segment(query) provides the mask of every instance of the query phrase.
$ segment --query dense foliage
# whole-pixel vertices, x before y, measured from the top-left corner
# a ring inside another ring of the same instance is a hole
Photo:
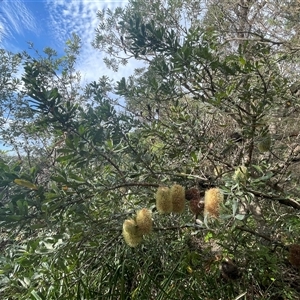
[[[55,51],[47,48],[42,55],[38,52],[15,54],[0,50],[1,139],[14,149],[13,153],[0,153],[0,220],[1,224],[0,293],[3,299],[300,299],[300,200],[299,177],[300,173],[299,110],[298,12],[300,7],[297,1],[234,1],[152,1],[150,5],[145,1],[133,0],[123,9],[100,11],[98,15],[100,24],[95,33],[94,47],[107,55],[104,62],[116,72],[121,64],[137,61],[140,66],[128,77],[116,82],[105,76],[81,87],[79,74],[76,70],[76,58],[84,44],[75,34],[68,42],[64,57],[58,57]],[[201,198],[208,189],[218,187],[225,197],[216,218],[202,212],[196,218],[189,208],[188,193],[184,213],[160,214],[156,208],[155,194],[159,187],[175,185],[197,189]],[[131,218],[143,207],[152,211],[153,229],[136,247],[128,247],[122,236],[123,222]],[[22,67],[22,78],[18,79],[17,73]]]

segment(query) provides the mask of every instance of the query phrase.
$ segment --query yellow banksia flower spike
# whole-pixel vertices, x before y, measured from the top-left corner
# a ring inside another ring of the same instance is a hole
[[[137,224],[135,220],[133,219],[128,219],[124,221],[123,226],[123,230],[130,233],[131,234],[135,234],[137,231]]]
[[[142,235],[139,233],[137,225],[134,219],[128,219],[124,221],[123,226],[123,231],[122,233],[126,244],[131,247],[135,247],[139,245],[141,243],[142,239]]]
[[[220,209],[220,205],[223,201],[224,197],[222,191],[218,188],[211,188],[205,192],[204,209],[205,214],[213,217],[218,218]]]
[[[172,206],[173,208],[172,201],[170,195],[170,189],[167,187],[159,187],[156,193],[156,207],[159,213],[165,214],[173,212],[172,211]]]
[[[170,190],[170,195],[172,202],[173,207],[172,212],[177,213],[181,213],[184,211],[185,205],[185,189],[183,186],[176,184],[172,186]]]
[[[145,235],[143,234],[147,234],[151,233],[153,226],[152,216],[152,212],[149,210],[145,208],[143,208],[137,212],[136,219],[137,228],[139,233]]]

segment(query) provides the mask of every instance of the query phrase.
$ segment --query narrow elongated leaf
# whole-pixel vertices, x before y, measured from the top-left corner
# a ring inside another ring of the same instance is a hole
[[[15,179],[14,182],[15,183],[18,185],[31,189],[36,190],[39,188],[34,184],[26,180],[20,179]]]

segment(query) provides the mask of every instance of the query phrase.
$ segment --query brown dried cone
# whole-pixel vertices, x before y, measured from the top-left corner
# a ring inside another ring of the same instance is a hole
[[[295,268],[300,268],[300,245],[296,244],[294,244],[289,246],[289,252],[288,259],[292,266],[297,267]]]
[[[197,188],[193,187],[194,188],[187,189],[185,192],[185,197],[187,200],[191,200],[196,198],[200,198],[200,192]]]
[[[204,209],[205,214],[217,218],[219,217],[220,205],[223,201],[224,197],[222,191],[218,188],[211,188],[205,192]]]
[[[156,194],[156,207],[159,213],[165,214],[167,213],[171,213],[172,211],[173,206],[172,201],[170,195],[170,189],[167,187],[159,187]]]
[[[203,198],[202,200],[199,196],[199,198],[195,198],[191,200],[190,201],[189,203],[190,209],[195,216],[197,220],[199,214],[201,214],[204,210],[204,203]]]
[[[229,280],[233,280],[238,279],[241,275],[238,268],[232,260],[228,258],[225,258],[221,263],[220,267],[221,275],[224,279]]]
[[[198,215],[203,212],[204,208],[204,202],[202,198],[201,200],[200,192],[196,187],[186,190],[185,195],[186,199],[190,201],[189,204],[191,212],[196,216],[196,220],[198,216]]]
[[[137,225],[134,219],[128,219],[124,221],[123,226],[123,236],[125,241],[127,245],[131,247],[135,247],[139,245],[141,243],[142,239],[142,235],[139,233]]]
[[[173,207],[172,212],[177,213],[181,213],[184,211],[185,205],[185,190],[183,186],[176,184],[172,186],[170,190],[170,195],[172,202]]]
[[[137,228],[139,233],[143,235],[151,233],[153,226],[152,216],[152,212],[149,210],[145,208],[143,208],[137,212],[136,219]]]

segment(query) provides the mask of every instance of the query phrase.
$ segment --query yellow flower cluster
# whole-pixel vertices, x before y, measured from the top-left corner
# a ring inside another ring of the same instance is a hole
[[[156,194],[156,207],[159,213],[164,214],[170,213],[172,212],[177,213],[181,213],[184,211],[185,205],[185,190],[183,186],[176,184],[174,184],[171,188],[167,187],[159,187]]]
[[[125,241],[127,245],[131,247],[135,247],[139,245],[142,240],[142,236],[138,231],[137,225],[135,220],[133,219],[128,219],[124,221],[123,226],[123,236]]]
[[[172,213],[170,212],[181,214],[185,208],[185,200],[198,200],[196,204],[199,205],[201,200],[199,192],[196,188],[185,191],[184,187],[178,184],[174,184],[171,188],[160,186],[156,193],[156,207],[159,213],[163,214]],[[123,236],[127,245],[131,247],[136,247],[142,242],[143,236],[151,233],[153,229],[152,212],[146,208],[144,208],[138,211],[135,218],[125,220],[123,224]],[[211,188],[205,192],[204,203],[204,214],[217,218],[219,217],[220,206],[224,197],[222,191],[218,188]],[[199,213],[203,211],[203,204],[199,209]]]
[[[213,217],[217,218],[219,217],[220,205],[222,202],[223,204],[224,196],[222,192],[219,188],[211,188],[205,192],[204,205],[204,213]]]
[[[156,207],[159,213],[165,214],[173,212],[172,211],[172,201],[170,195],[170,191],[169,187],[159,187],[156,194]]]
[[[164,214],[170,213],[172,212],[176,213],[180,213],[184,212],[186,195],[185,190],[181,185],[175,184],[171,188],[167,187],[159,187],[156,194],[156,207],[159,213]],[[220,204],[223,202],[224,198],[222,191],[218,188],[211,188],[205,192],[204,209],[205,213],[213,217],[218,218],[220,209]],[[199,200],[197,203],[199,205],[200,197],[199,195]],[[186,199],[191,201],[193,199]],[[202,206],[201,211],[204,210]],[[188,189],[187,193],[190,191]]]
[[[149,210],[145,208],[142,209],[138,211],[135,219],[128,219],[124,221],[123,226],[123,236],[125,241],[127,245],[131,247],[135,247],[139,245],[143,239],[143,235],[146,235],[151,233],[153,226],[152,216],[152,212]]]

